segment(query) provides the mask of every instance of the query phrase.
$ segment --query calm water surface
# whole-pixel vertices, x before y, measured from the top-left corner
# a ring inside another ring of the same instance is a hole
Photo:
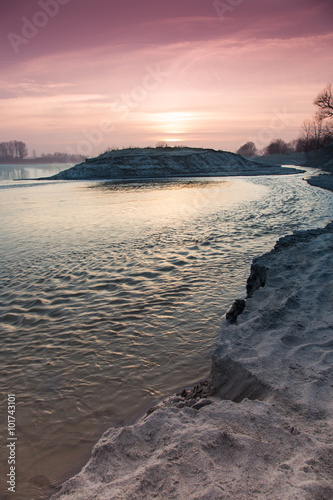
[[[54,489],[84,465],[95,442],[108,427],[128,422],[164,395],[207,376],[210,368],[209,353],[225,310],[236,297],[245,295],[245,282],[252,258],[270,249],[278,237],[294,230],[322,226],[333,218],[333,194],[310,186],[302,180],[302,175],[277,177],[196,179],[144,184],[104,184],[97,182],[46,182],[1,180],[0,185],[1,234],[1,362],[2,416],[6,411],[7,393],[15,393],[17,398],[18,474],[18,499],[48,498]],[[1,469],[7,470],[6,450],[2,446]],[[7,436],[6,423],[2,417],[0,424],[2,436]]]
[[[38,164],[34,165],[26,164],[0,164],[0,180],[3,181],[9,180],[10,182],[14,179],[18,180],[22,180],[43,177],[48,177],[73,166],[73,164],[65,163],[67,164],[58,164],[54,163],[50,164]]]

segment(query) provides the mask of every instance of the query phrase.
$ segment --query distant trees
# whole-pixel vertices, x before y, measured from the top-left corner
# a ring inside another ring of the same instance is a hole
[[[269,145],[259,152],[253,142],[248,142],[238,149],[237,153],[246,156],[264,155],[287,154],[295,152],[300,153],[313,151],[317,151],[327,146],[333,142],[333,87],[330,82],[319,93],[314,101],[314,105],[317,106],[317,112],[312,118],[304,120],[300,128],[299,134],[298,138],[288,143],[281,139],[273,140]]]
[[[4,162],[9,161],[22,160],[28,156],[28,151],[27,147],[25,143],[21,141],[11,141],[7,142],[0,142],[0,161]],[[74,163],[82,161],[83,157],[80,155],[74,154],[70,154],[58,152],[51,154],[42,154],[40,158],[36,158],[35,150],[33,156],[37,162],[41,162],[41,160],[46,163]]]
[[[278,139],[273,141],[265,148],[264,149],[264,155],[284,154],[288,154],[294,151],[292,147],[291,144],[287,144],[284,140],[280,139]]]
[[[13,140],[8,142],[0,142],[0,160],[11,160],[18,159],[22,160],[24,158],[28,155],[28,150],[26,145],[24,142],[20,141]]]
[[[333,95],[332,84],[329,83],[317,96],[314,102],[318,109],[316,114],[310,119],[304,121],[300,129],[300,135],[297,141],[297,146],[296,148],[298,152],[304,152],[317,151],[325,147],[333,141]]]
[[[84,158],[83,156],[74,154],[72,155],[66,153],[56,152],[52,154],[48,153],[49,154],[42,153],[41,157],[45,162],[52,163],[64,163],[79,162],[83,160]]]
[[[319,108],[318,112],[318,116],[322,119],[329,118],[333,118],[333,94],[332,85],[330,82],[318,95],[313,103]]]
[[[277,139],[272,141],[269,145],[262,150],[258,150],[254,142],[247,142],[237,150],[237,154],[248,157],[263,155],[288,154],[295,152],[296,147],[297,143],[297,140],[291,141],[293,142],[287,143],[281,139]]]
[[[250,157],[256,156],[258,155],[258,151],[254,142],[247,142],[237,150],[237,154],[239,154],[243,156]]]
[[[14,141],[15,149],[17,156],[21,159],[22,159],[28,156],[28,149],[25,143],[21,141]]]

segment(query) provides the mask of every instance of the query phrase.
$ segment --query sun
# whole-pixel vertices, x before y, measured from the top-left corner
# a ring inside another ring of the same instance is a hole
[[[203,119],[203,115],[199,113],[184,111],[168,111],[166,112],[156,112],[151,114],[147,117],[147,121],[149,124],[149,129],[153,132],[155,137],[157,137],[164,142],[168,144],[173,143],[182,143],[186,142],[193,132],[197,130],[199,125],[199,121]]]
[[[174,135],[187,133],[191,128],[192,121],[194,120],[194,113],[177,111],[178,112],[166,112],[158,113],[154,114],[153,118],[154,124],[159,130],[159,132],[169,135]]]

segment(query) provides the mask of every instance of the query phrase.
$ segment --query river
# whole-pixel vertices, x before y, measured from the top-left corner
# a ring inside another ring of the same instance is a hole
[[[206,377],[210,368],[210,352],[223,315],[234,299],[245,295],[245,283],[253,257],[271,249],[278,237],[296,230],[322,226],[333,218],[333,193],[307,185],[302,174],[285,176],[182,179],[130,184],[74,181],[33,181],[38,166],[28,166],[20,181],[13,181],[9,175],[0,181],[1,239],[0,243],[1,265],[1,406],[6,411],[8,393],[16,395],[16,425],[18,470],[16,499],[26,500],[48,498],[54,489],[83,466],[89,457],[93,445],[108,427],[132,421],[160,398]],[[7,422],[3,416],[0,423],[1,435],[7,436]],[[2,446],[2,463],[7,467],[7,450]],[[1,488],[7,489],[3,472]]]

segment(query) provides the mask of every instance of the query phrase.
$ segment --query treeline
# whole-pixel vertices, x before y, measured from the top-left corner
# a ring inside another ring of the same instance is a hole
[[[70,154],[58,152],[51,154],[47,154],[43,153],[40,157],[36,157],[34,153],[33,158],[27,159],[28,153],[28,149],[25,143],[21,141],[14,140],[7,142],[0,142],[0,162],[8,162],[23,161],[29,163],[75,163],[83,161],[84,157],[80,155],[76,154]]]
[[[314,102],[318,109],[315,115],[311,118],[304,121],[300,129],[300,133],[298,138],[288,143],[280,139],[275,140],[262,150],[258,150],[254,142],[248,142],[238,149],[237,153],[247,157],[265,155],[299,153],[307,153],[311,151],[318,151],[333,142],[333,95],[332,84],[328,84],[318,95]]]
[[[8,142],[0,142],[0,160],[13,160],[18,159],[23,160],[28,154],[28,150],[25,142],[13,140]]]
[[[83,156],[76,154],[70,154],[58,152],[56,152],[52,154],[42,154],[41,157],[45,162],[46,163],[74,163],[83,161],[85,159]]]

